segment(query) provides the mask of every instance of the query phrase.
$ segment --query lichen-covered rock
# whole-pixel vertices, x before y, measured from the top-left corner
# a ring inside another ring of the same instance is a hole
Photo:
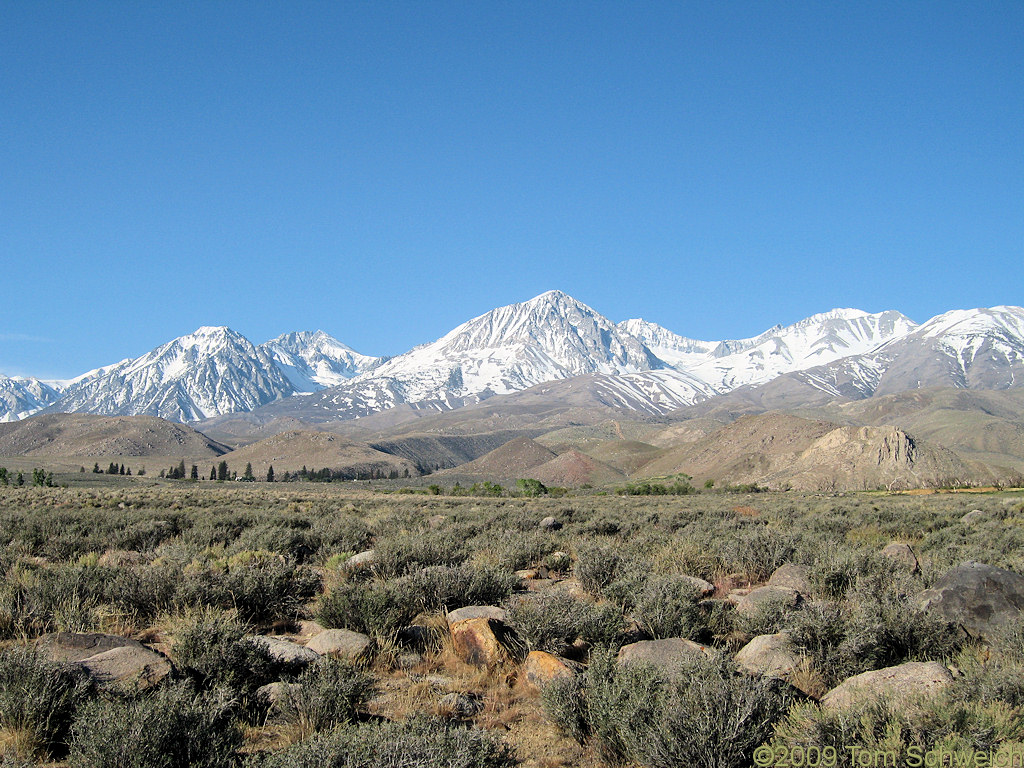
[[[137,641],[121,636],[96,633],[81,633],[59,632],[42,636],[37,642],[40,650],[45,656],[54,661],[72,662],[79,661],[115,648],[130,646],[145,647]]]
[[[328,629],[314,636],[307,644],[306,648],[321,655],[330,655],[355,661],[364,659],[372,653],[374,645],[373,639],[364,634],[345,629]]]
[[[353,555],[344,562],[344,566],[347,570],[352,571],[372,566],[376,560],[376,551],[371,549]]]
[[[811,594],[811,587],[809,577],[809,567],[805,565],[787,563],[774,570],[767,583],[770,586],[789,588],[803,595]]]
[[[797,590],[782,586],[763,586],[752,590],[747,594],[740,597],[736,603],[736,610],[740,613],[753,613],[764,605],[775,604],[781,607],[792,608],[797,606],[801,599],[800,594]]]
[[[987,519],[987,515],[982,510],[976,509],[964,514],[961,518],[961,522],[969,525],[983,522]]]
[[[250,637],[250,642],[266,649],[273,660],[280,664],[295,666],[304,666],[317,660],[321,655],[315,651],[286,639],[270,636],[255,635]]]
[[[506,618],[506,611],[501,608],[493,606],[467,606],[447,613],[447,620],[450,627],[459,622],[471,619],[488,618],[501,622],[505,622]]]
[[[712,583],[698,577],[685,575],[680,578],[692,585],[698,597],[703,598],[711,596],[715,592],[716,588]]]
[[[937,581],[932,588],[922,592],[918,599],[923,609],[960,625],[971,635],[982,638],[1021,622],[1024,606],[1024,577],[1014,572],[976,562],[967,562],[950,570]]]
[[[900,665],[867,672],[848,678],[821,699],[821,706],[834,709],[841,708],[863,701],[882,696],[903,700],[918,696],[937,693],[952,683],[953,677],[947,668],[938,662],[908,662]]]

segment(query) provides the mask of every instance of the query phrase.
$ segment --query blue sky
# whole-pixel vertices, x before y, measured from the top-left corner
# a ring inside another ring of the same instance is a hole
[[[558,287],[617,321],[640,315],[685,335],[710,339],[744,337],[837,306],[901,310],[919,322],[948,309],[1024,302],[1024,3],[519,2],[55,3],[0,1],[0,373],[67,377],[144,351],[202,325],[229,325],[258,343],[286,331],[321,328],[366,354],[395,354],[437,337],[469,317]]]

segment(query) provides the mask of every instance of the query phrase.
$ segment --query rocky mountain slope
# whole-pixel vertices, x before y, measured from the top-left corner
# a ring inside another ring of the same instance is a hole
[[[17,421],[39,411],[59,399],[60,393],[57,389],[37,379],[31,378],[16,378],[0,376],[0,422]]]
[[[320,330],[313,332],[295,332],[284,334],[272,340],[259,345],[258,349],[265,351],[291,383],[296,391],[310,393],[321,389],[338,385],[379,365],[384,359],[360,354],[341,342]]]
[[[225,327],[202,327],[195,332],[167,343],[136,359],[130,359],[87,375],[69,386],[60,399],[50,407],[49,411],[100,413],[110,415],[152,415],[175,421],[194,422],[207,416],[250,410],[294,393],[294,388],[265,350],[259,349],[241,335]]]

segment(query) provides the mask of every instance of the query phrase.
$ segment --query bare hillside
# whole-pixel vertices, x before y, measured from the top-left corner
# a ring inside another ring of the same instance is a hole
[[[76,457],[122,457],[171,456],[216,457],[231,449],[186,425],[151,416],[126,416],[116,417],[81,414],[45,414],[16,422],[0,424],[0,456]]]
[[[395,472],[400,476],[418,475],[419,471],[411,461],[378,451],[364,444],[351,441],[341,436],[329,432],[291,431],[276,435],[233,451],[222,457],[234,471],[239,471],[248,463],[252,464],[254,475],[264,476],[271,465],[279,476],[285,471],[296,472],[304,466],[311,470],[328,468],[347,478],[371,476],[387,476]]]

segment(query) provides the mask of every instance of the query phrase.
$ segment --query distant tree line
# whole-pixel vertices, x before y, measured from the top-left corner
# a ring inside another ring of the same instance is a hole
[[[11,485],[19,487],[25,485],[25,478],[23,472],[19,471],[16,473],[11,472],[5,467],[0,467],[0,486],[7,486]],[[56,487],[52,473],[40,468],[36,468],[32,470],[32,485],[38,487]]]

